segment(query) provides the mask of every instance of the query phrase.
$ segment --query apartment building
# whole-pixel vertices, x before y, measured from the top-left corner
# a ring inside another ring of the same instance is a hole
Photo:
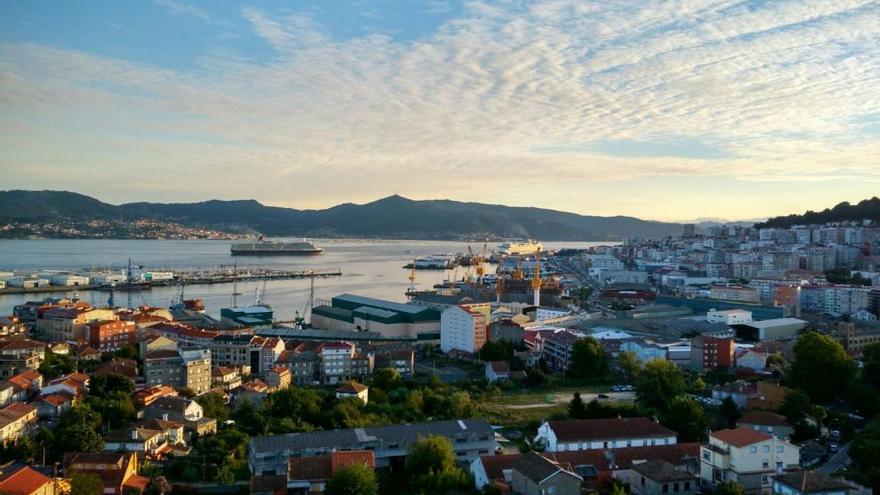
[[[87,339],[92,347],[102,352],[112,352],[120,349],[124,347],[132,346],[137,343],[137,326],[133,321],[115,320],[98,320],[92,321],[87,324]]]
[[[721,367],[731,369],[735,367],[735,345],[733,339],[727,338],[720,338],[709,336],[698,336],[691,339],[690,364],[691,369],[698,370],[714,370]]]
[[[487,331],[488,317],[487,311],[483,311],[481,306],[485,306],[488,310],[488,305],[479,305],[464,304],[450,307],[441,313],[440,338],[441,350],[445,353],[456,351],[474,354],[479,351],[488,339]]]
[[[154,351],[148,354],[144,362],[144,373],[147,386],[169,385],[188,388],[197,394],[205,393],[212,388],[211,359],[211,351],[206,349],[187,349],[185,350],[164,350]]]
[[[343,383],[352,380],[364,380],[372,374],[375,361],[373,356],[357,352],[353,344],[346,342],[332,342],[321,345],[320,356],[321,360],[320,367],[321,382],[329,384]]]
[[[113,310],[87,307],[52,307],[38,314],[35,330],[47,340],[61,342],[83,339],[87,337],[88,323],[95,321],[105,321],[118,319]]]
[[[751,495],[770,493],[771,475],[799,467],[799,447],[783,439],[750,428],[740,427],[735,429],[725,429],[709,433],[709,442],[701,446],[701,467],[700,472],[701,482],[706,489],[724,481],[732,481],[741,485],[745,493]]]
[[[307,432],[279,435],[251,437],[249,444],[249,465],[252,473],[257,476],[283,474],[287,473],[289,459],[325,455],[335,451],[358,450],[370,450],[374,452],[376,467],[386,467],[393,462],[402,462],[410,446],[420,438],[429,435],[440,435],[450,439],[457,461],[469,462],[495,451],[498,446],[491,425],[483,419],[466,419],[360,428]]]
[[[30,435],[36,426],[38,411],[36,406],[19,402],[15,402],[0,410],[0,442],[4,446],[14,443],[21,438]]]

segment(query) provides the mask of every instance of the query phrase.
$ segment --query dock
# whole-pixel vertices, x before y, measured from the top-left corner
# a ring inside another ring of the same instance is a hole
[[[283,280],[337,277],[342,275],[341,269],[318,270],[289,270],[255,269],[236,273],[227,269],[218,270],[200,270],[176,271],[172,279],[153,280],[149,282],[133,281],[130,285],[125,281],[112,284],[55,285],[36,287],[8,287],[0,289],[0,295],[13,294],[34,294],[45,293],[95,290],[104,291],[114,290],[123,292],[128,290],[137,291],[149,290],[154,287],[164,287],[184,285],[198,285],[223,284],[237,282],[257,282],[271,280]]]

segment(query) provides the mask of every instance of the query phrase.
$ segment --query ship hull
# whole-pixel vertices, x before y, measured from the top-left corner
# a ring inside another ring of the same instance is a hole
[[[324,250],[319,248],[320,249],[308,250],[302,250],[296,249],[286,250],[282,249],[276,250],[265,250],[243,249],[232,249],[230,253],[234,256],[275,256],[282,255],[287,256],[291,255],[300,256],[310,256],[322,254]]]

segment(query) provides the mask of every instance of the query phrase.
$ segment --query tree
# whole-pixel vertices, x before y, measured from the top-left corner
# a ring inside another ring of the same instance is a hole
[[[104,424],[108,426],[112,429],[121,428],[130,422],[134,417],[136,411],[130,395],[128,393],[120,391],[110,392],[106,397],[89,396],[86,402],[89,407],[100,414]]]
[[[739,408],[734,400],[730,397],[726,397],[722,402],[720,409],[720,413],[726,424],[725,425],[726,428],[735,428],[737,420],[741,417],[741,414]]]
[[[712,495],[743,495],[743,490],[742,486],[735,482],[731,481],[725,481],[716,484],[712,491]]]
[[[74,472],[71,478],[71,484],[70,495],[102,495],[104,490],[104,486],[100,477],[96,474],[88,472]]]
[[[576,341],[572,346],[570,361],[570,373],[576,377],[600,380],[606,378],[608,371],[607,358],[604,349],[598,341],[590,336]]]
[[[637,379],[638,375],[642,368],[642,364],[633,352],[628,351],[620,354],[618,358],[618,362],[624,377],[628,381],[634,381]]]
[[[389,392],[401,386],[402,384],[402,378],[400,374],[396,369],[390,368],[382,368],[374,372],[372,378],[372,384],[373,386]]]
[[[857,367],[853,359],[848,355],[840,344],[831,337],[811,331],[803,335],[794,346],[795,358],[790,367],[787,376],[787,381],[793,386],[807,393],[812,401],[816,403],[827,403],[847,390],[848,386],[856,375]]]
[[[436,474],[453,469],[456,465],[456,460],[451,443],[446,437],[438,435],[429,435],[418,440],[410,447],[405,460],[406,472],[411,476],[419,476],[427,474]]]
[[[197,397],[196,400],[202,407],[204,416],[216,419],[218,423],[223,423],[229,419],[229,408],[225,403],[222,396],[215,392],[210,392]]]
[[[880,419],[874,419],[867,424],[865,429],[857,435],[851,446],[849,453],[850,457],[856,462],[865,479],[864,481],[870,485],[875,487],[880,485]]]
[[[541,370],[534,368],[527,368],[525,371],[525,375],[524,384],[530,387],[534,387],[542,385],[546,381],[546,376]]]
[[[782,404],[780,406],[780,411],[786,418],[789,424],[793,426],[795,430],[793,436],[796,439],[805,439],[814,436],[818,433],[813,425],[808,420],[813,408],[808,395],[800,390],[791,390],[784,396]]]
[[[109,374],[92,376],[89,382],[89,396],[104,398],[115,392],[121,392],[127,395],[131,395],[134,390],[134,383],[127,377],[119,374],[111,373]]]
[[[708,422],[703,409],[695,400],[682,395],[672,400],[662,417],[662,424],[667,427],[677,432],[679,440],[685,442],[696,442],[702,439],[708,425]]]
[[[663,412],[672,399],[684,394],[685,388],[684,374],[674,363],[664,360],[656,359],[647,363],[639,375],[636,385],[638,401],[643,408],[650,408]]]
[[[876,390],[880,390],[880,343],[875,343],[864,347],[862,357],[864,365],[861,371],[863,382]]]
[[[573,398],[570,402],[568,406],[568,411],[570,416],[575,419],[587,419],[587,411],[586,406],[579,392],[575,392]]]
[[[337,470],[327,482],[324,493],[327,495],[377,495],[379,492],[379,485],[374,470],[365,464],[357,463]]]
[[[489,341],[484,344],[478,352],[480,360],[485,361],[509,361],[513,354],[514,350],[511,344],[504,341],[498,340],[496,341]]]

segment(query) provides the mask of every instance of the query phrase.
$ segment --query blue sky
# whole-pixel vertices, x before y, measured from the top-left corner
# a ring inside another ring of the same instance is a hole
[[[0,6],[0,162],[4,188],[76,190],[112,202],[255,198],[267,204],[304,208],[326,207],[345,201],[366,202],[395,192],[413,198],[443,198],[545,207],[599,215],[625,214],[658,219],[753,218],[825,207],[844,200],[857,201],[880,190],[880,38],[877,1],[645,1],[594,2],[566,0],[527,2],[383,1],[271,1],[255,3],[159,0],[140,1],[3,2]]]

